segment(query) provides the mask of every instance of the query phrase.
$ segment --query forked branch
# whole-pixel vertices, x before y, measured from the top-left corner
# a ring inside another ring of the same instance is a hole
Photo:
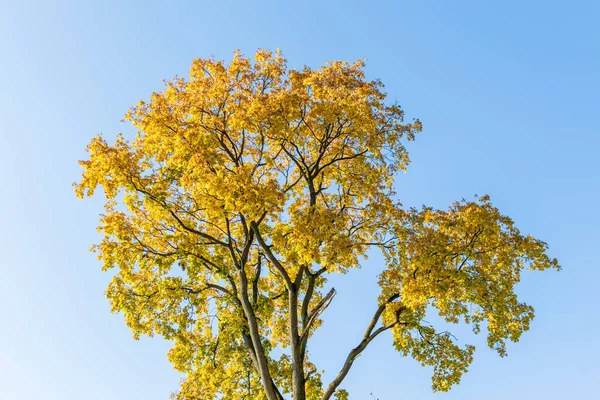
[[[348,373],[357,357],[362,353],[369,343],[381,333],[393,327],[399,323],[399,314],[406,309],[404,307],[398,310],[396,314],[396,319],[392,324],[384,325],[375,330],[374,329],[386,307],[389,304],[400,297],[399,294],[394,294],[379,306],[366,330],[362,340],[358,345],[350,351],[342,368],[338,374],[330,384],[324,394],[321,400],[329,400]]]
[[[310,334],[310,330],[321,313],[328,307],[336,293],[335,289],[333,287],[315,307],[308,315],[307,320],[300,338],[301,354],[304,356],[309,334]]]

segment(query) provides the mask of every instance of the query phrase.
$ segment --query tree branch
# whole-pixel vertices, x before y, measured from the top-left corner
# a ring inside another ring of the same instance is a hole
[[[256,265],[255,271],[255,275],[252,282],[252,302],[255,307],[258,299],[258,285],[261,273],[261,269],[262,265],[261,266],[262,257],[262,253],[258,253],[258,259]]]
[[[273,253],[270,248],[266,243],[263,238],[256,223],[253,220],[250,225],[251,229],[255,234],[258,242],[265,252],[266,256],[268,258],[285,281],[289,291],[290,290],[293,289],[294,285],[285,269],[277,259]]]
[[[243,268],[237,270],[240,283],[240,298],[243,311],[247,320],[251,342],[256,358],[258,369],[266,396],[268,400],[279,400],[276,389],[271,376],[269,369],[266,353],[262,343],[257,320],[249,298],[248,289],[248,280]]]
[[[382,326],[373,332],[373,330],[383,312],[388,304],[399,298],[399,294],[393,294],[390,298],[380,305],[375,313],[373,318],[368,327],[362,340],[357,347],[353,348],[348,355],[342,368],[338,374],[330,384],[324,394],[321,400],[329,400],[335,391],[349,372],[356,358],[362,353],[369,343],[381,333],[391,328],[399,323],[398,316],[405,309],[404,307],[400,309],[396,316],[396,321],[391,324]]]
[[[300,342],[301,354],[304,356],[308,339],[310,332],[311,327],[322,312],[328,307],[336,293],[335,289],[333,287],[315,307],[309,314],[305,325],[303,320],[303,329],[302,334],[300,338]]]
[[[204,244],[218,244],[226,247],[228,243],[221,241],[210,235],[187,226],[168,205],[165,201],[161,201],[152,194],[146,190],[139,187],[135,184],[131,176],[129,180],[135,190],[145,195],[153,201],[160,205],[164,209],[170,213],[172,217],[176,220],[181,227],[188,232],[196,234],[205,239],[211,241]]]
[[[395,294],[391,296],[386,300],[386,301],[379,306],[374,315],[363,337],[364,339],[368,338],[371,334],[381,315],[385,309],[387,305],[388,304],[399,298],[400,296],[399,294]]]
[[[308,310],[309,304],[313,294],[316,282],[317,276],[316,274],[311,274],[309,278],[308,286],[302,303],[301,315],[302,325],[302,330],[305,331],[308,321]]]

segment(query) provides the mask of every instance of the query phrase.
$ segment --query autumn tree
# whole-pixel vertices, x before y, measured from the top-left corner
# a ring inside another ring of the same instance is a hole
[[[545,243],[519,232],[512,220],[498,212],[486,195],[474,201],[457,201],[446,210],[403,208],[394,193],[394,173],[406,169],[409,159],[405,146],[422,128],[418,119],[406,124],[401,107],[387,104],[382,83],[365,79],[363,62],[332,62],[319,69],[288,69],[282,54],[259,50],[252,60],[236,52],[229,65],[213,59],[198,59],[192,63],[189,79],[175,78],[163,90],[129,110],[125,117],[138,131],[134,139],[119,135],[113,145],[96,136],[87,148],[89,159],[80,162],[84,176],[74,187],[79,197],[91,196],[99,185],[107,198],[99,227],[104,239],[94,247],[105,270],[115,270],[106,293],[114,312],[122,313],[135,338],[159,334],[174,344],[167,357],[185,377],[175,399],[258,399],[279,400],[291,395],[294,400],[344,398],[348,395],[340,386],[358,356],[383,332],[392,331],[395,350],[433,368],[433,390],[445,391],[458,382],[472,361],[474,346],[459,346],[451,333],[438,331],[423,319],[433,309],[449,323],[467,322],[477,334],[483,323],[489,346],[504,357],[506,340],[517,341],[533,319],[533,308],[519,301],[514,290],[523,269],[559,268],[556,260],[547,257]],[[372,319],[331,382],[326,382],[308,356],[310,339],[322,323],[323,313],[335,296],[335,290],[326,286],[326,277],[357,267],[373,247],[383,253],[386,265],[378,280],[381,290]]]

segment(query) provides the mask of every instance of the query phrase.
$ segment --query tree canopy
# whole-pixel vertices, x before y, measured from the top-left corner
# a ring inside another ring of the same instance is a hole
[[[532,307],[519,301],[514,289],[524,269],[543,270],[560,266],[546,254],[547,244],[519,232],[511,219],[501,214],[486,197],[453,203],[447,210],[404,208],[394,192],[394,173],[405,169],[410,161],[405,146],[422,128],[420,120],[405,123],[401,107],[387,104],[382,82],[365,79],[363,62],[331,62],[320,68],[288,69],[283,55],[259,49],[252,60],[236,51],[230,64],[212,59],[194,59],[188,79],[176,78],[166,83],[166,88],[130,109],[125,118],[137,129],[137,135],[129,140],[120,134],[111,145],[99,135],[88,145],[89,159],[80,161],[84,176],[74,187],[79,197],[91,196],[100,185],[107,199],[100,221],[101,242],[93,247],[106,270],[115,270],[106,293],[114,312],[121,312],[134,335],[161,335],[174,344],[167,357],[185,377],[174,399],[282,399],[290,394],[295,400],[345,398],[349,395],[339,387],[358,355],[383,331],[392,331],[395,350],[433,368],[432,389],[444,392],[459,381],[473,359],[474,346],[460,346],[451,333],[438,331],[423,319],[434,308],[448,323],[469,323],[478,334],[483,323],[489,346],[504,357],[506,340],[517,341],[534,316]],[[386,265],[378,280],[381,290],[372,319],[331,382],[324,382],[319,368],[310,361],[308,350],[311,336],[320,328],[323,312],[335,297],[335,289],[326,287],[327,276],[358,268],[372,247],[382,251]]]

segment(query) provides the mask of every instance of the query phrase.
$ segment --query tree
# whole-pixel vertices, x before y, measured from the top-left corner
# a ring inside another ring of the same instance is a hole
[[[518,301],[514,288],[523,269],[543,270],[560,266],[546,255],[546,243],[520,233],[511,219],[499,213],[487,197],[453,203],[448,210],[403,208],[394,198],[394,173],[407,167],[409,159],[405,146],[422,128],[418,120],[406,124],[400,106],[386,104],[382,83],[365,79],[362,62],[332,62],[319,69],[289,70],[282,55],[259,49],[253,61],[236,52],[230,65],[211,59],[194,60],[188,81],[177,77],[162,91],[129,110],[125,117],[138,131],[130,141],[119,135],[112,146],[99,136],[88,145],[89,160],[79,161],[84,170],[81,182],[74,184],[78,197],[91,196],[100,185],[107,199],[100,221],[101,243],[93,247],[106,270],[117,270],[106,292],[114,312],[122,313],[134,336],[159,334],[174,343],[167,357],[185,377],[175,399],[280,399],[290,393],[295,400],[345,398],[349,395],[339,387],[359,354],[383,332],[391,330],[396,350],[433,368],[433,390],[445,391],[458,382],[472,360],[474,346],[459,347],[451,333],[435,331],[423,318],[433,307],[447,322],[472,324],[476,334],[485,321],[489,346],[504,357],[506,340],[517,341],[533,319],[533,307]],[[336,291],[325,289],[327,276],[358,267],[371,248],[378,248],[385,256],[386,268],[379,278],[381,290],[374,316],[332,382],[324,386],[318,369],[309,359],[308,345]]]

